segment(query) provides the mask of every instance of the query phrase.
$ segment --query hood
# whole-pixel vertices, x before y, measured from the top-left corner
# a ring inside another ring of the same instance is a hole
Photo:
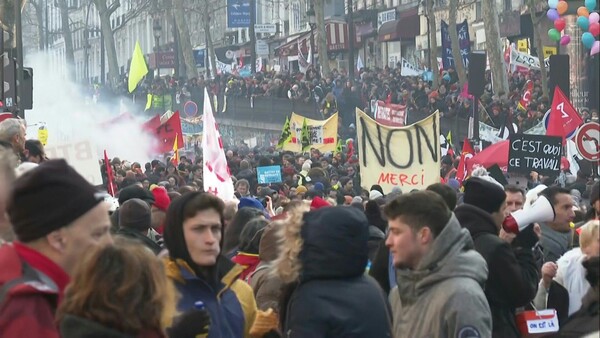
[[[403,304],[413,304],[421,294],[438,283],[451,278],[469,278],[474,280],[483,287],[488,275],[487,265],[483,257],[474,250],[474,245],[470,235],[466,229],[462,229],[456,217],[452,215],[442,232],[434,241],[428,254],[424,256],[420,263],[415,270],[402,269],[397,271],[398,289]]]
[[[262,262],[272,262],[277,258],[278,254],[278,245],[279,239],[278,234],[283,224],[281,221],[274,221],[265,227],[259,246],[259,257]]]
[[[314,279],[329,279],[355,277],[364,273],[368,259],[368,245],[369,233],[368,222],[364,213],[355,208],[343,207],[330,207],[308,212],[306,205],[290,210],[285,226],[280,227],[279,235],[280,241],[278,258],[274,263],[276,273],[281,279],[283,283],[304,282]]]
[[[368,260],[368,244],[369,234],[368,223],[365,214],[355,208],[341,207],[328,207],[306,213],[303,219],[303,225],[300,232],[303,243],[299,256],[302,267],[299,280],[303,282],[314,279],[324,279],[354,277],[363,274]]]
[[[474,237],[480,234],[487,233],[498,235],[499,230],[495,224],[493,219],[489,213],[478,207],[468,204],[462,204],[455,209],[455,214],[461,226],[467,229],[473,237]]]

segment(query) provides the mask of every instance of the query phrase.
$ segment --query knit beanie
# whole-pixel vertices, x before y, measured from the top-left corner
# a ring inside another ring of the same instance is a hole
[[[160,186],[156,186],[152,191],[152,194],[154,198],[154,202],[150,204],[163,211],[167,211],[171,202],[171,198],[169,196],[167,191],[164,187]]]
[[[119,208],[119,227],[123,227],[130,228],[140,231],[146,230],[150,227],[151,223],[151,215],[150,206],[144,201],[140,199],[135,198],[127,201]]]
[[[464,183],[465,190],[464,193],[464,203],[476,206],[484,210],[489,213],[497,212],[506,198],[506,194],[501,185],[489,181],[480,177],[472,177]]]
[[[27,172],[15,181],[12,191],[9,196],[6,210],[16,235],[19,240],[26,243],[41,238],[54,231],[69,225],[95,207],[104,200],[104,194],[99,193],[92,185],[63,159],[46,161]]]
[[[314,197],[310,205],[310,208],[311,210],[315,210],[326,207],[330,207],[331,205],[326,201],[320,197],[316,196],[317,197]]]

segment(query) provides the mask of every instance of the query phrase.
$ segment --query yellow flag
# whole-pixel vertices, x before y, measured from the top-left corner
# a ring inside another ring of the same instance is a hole
[[[286,143],[290,142],[292,138],[292,134],[290,130],[290,124],[289,117],[286,117],[286,120],[282,130],[282,132],[279,140],[277,146],[278,149],[282,149],[285,145]]]
[[[301,132],[301,142],[302,150],[303,152],[310,151],[311,141],[309,130],[306,118],[304,118],[302,127]]]
[[[336,153],[341,153],[343,150],[342,145],[342,141],[340,136],[338,139],[338,141],[336,147]]]
[[[176,133],[176,134],[173,146],[174,155],[172,159],[172,163],[176,166],[178,166],[179,162],[179,154],[178,137],[178,133]]]
[[[149,93],[148,95],[147,93],[147,102],[145,108],[145,110],[147,110],[151,108],[152,107],[153,99],[153,95]]]
[[[450,130],[447,135],[446,138],[448,144],[453,145],[452,138],[451,130]]]
[[[138,84],[142,79],[148,72],[148,68],[142,51],[139,42],[136,42],[134,52],[131,60],[129,72],[128,85],[128,89],[130,93],[134,91]]]

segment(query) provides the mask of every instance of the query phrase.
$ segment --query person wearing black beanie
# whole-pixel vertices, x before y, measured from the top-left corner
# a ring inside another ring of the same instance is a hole
[[[0,325],[3,337],[58,337],[54,316],[55,311],[72,274],[84,253],[94,248],[113,243],[110,233],[109,204],[104,202],[104,194],[99,193],[90,183],[63,160],[50,160],[42,163],[17,179],[9,196],[6,210],[18,241],[0,247],[0,289],[6,290],[0,308]]]
[[[488,177],[473,177],[465,182],[464,203],[455,209],[455,214],[462,227],[468,229],[474,242],[476,251],[485,259],[488,267],[488,276],[485,289],[485,294],[489,304],[492,315],[493,327],[492,337],[521,337],[515,321],[515,314],[516,308],[525,306],[531,302],[535,296],[539,279],[537,267],[531,250],[538,240],[531,225],[516,236],[512,234],[507,234],[500,228],[505,217],[506,205],[506,193],[501,185]]]
[[[126,201],[119,209],[119,228],[115,235],[135,240],[141,243],[149,249],[156,255],[158,255],[162,249],[160,245],[147,236],[151,223],[151,212],[149,204],[141,199],[133,198]]]
[[[186,312],[194,309],[196,302],[201,301],[214,321],[210,328],[210,337],[242,337],[249,336],[249,331],[256,315],[256,305],[253,292],[249,285],[238,279],[243,270],[242,266],[235,264],[221,254],[223,238],[224,210],[224,202],[212,194],[200,192],[195,192],[183,195],[172,202],[167,210],[164,234],[164,241],[170,255],[165,260],[167,275],[172,279],[181,296],[177,305],[179,312]]]

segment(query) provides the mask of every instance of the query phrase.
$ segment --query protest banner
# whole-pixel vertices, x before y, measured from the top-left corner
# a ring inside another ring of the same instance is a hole
[[[49,159],[65,159],[67,163],[73,167],[78,173],[88,180],[89,183],[95,186],[103,184],[99,163],[99,159],[96,147],[89,140],[78,140],[45,147],[45,151]]]
[[[178,110],[169,117],[166,113],[162,118],[156,115],[142,126],[142,129],[146,131],[154,137],[157,143],[155,151],[158,153],[164,153],[172,151],[172,149],[176,136],[178,139],[178,143],[180,147],[184,147],[184,142],[181,119]]]
[[[551,175],[558,174],[560,170],[561,155],[562,147],[562,137],[539,135],[515,134],[509,138],[510,142],[508,158],[509,158],[508,168],[508,172],[528,174],[533,170],[543,175]]]
[[[416,65],[410,62],[404,58],[402,58],[401,61],[401,76],[421,76],[425,71],[426,70],[420,68]]]
[[[257,167],[257,178],[258,184],[265,184],[278,183],[282,182],[281,171],[281,167],[277,165],[273,166],[267,166]]]
[[[510,66],[517,67],[521,67],[527,70],[531,69],[538,70],[540,69],[540,62],[538,57],[532,56],[526,53],[520,52],[513,46],[511,46],[510,55]],[[549,58],[544,60],[544,61],[547,70],[550,66],[549,62]]]
[[[377,100],[374,106],[373,113],[375,120],[379,123],[387,126],[398,127],[404,126],[406,123],[406,112],[407,110],[405,105],[395,104],[387,104],[383,101]]]
[[[408,192],[414,189],[422,190],[431,184],[440,182],[440,164],[441,154],[439,140],[440,129],[439,112],[436,112],[430,116],[412,125],[403,127],[389,127],[376,122],[361,110],[357,108],[357,137],[360,156],[360,175],[363,188],[367,189],[374,184],[380,184],[385,193],[389,193],[394,187],[398,187],[404,192]]]
[[[290,118],[290,129],[292,136],[291,141],[282,146],[284,151],[302,152],[302,127],[305,120],[307,125],[310,139],[310,147],[315,148],[322,152],[335,151],[337,141],[338,125],[338,115],[337,113],[325,120],[315,120],[304,117],[293,112]]]

